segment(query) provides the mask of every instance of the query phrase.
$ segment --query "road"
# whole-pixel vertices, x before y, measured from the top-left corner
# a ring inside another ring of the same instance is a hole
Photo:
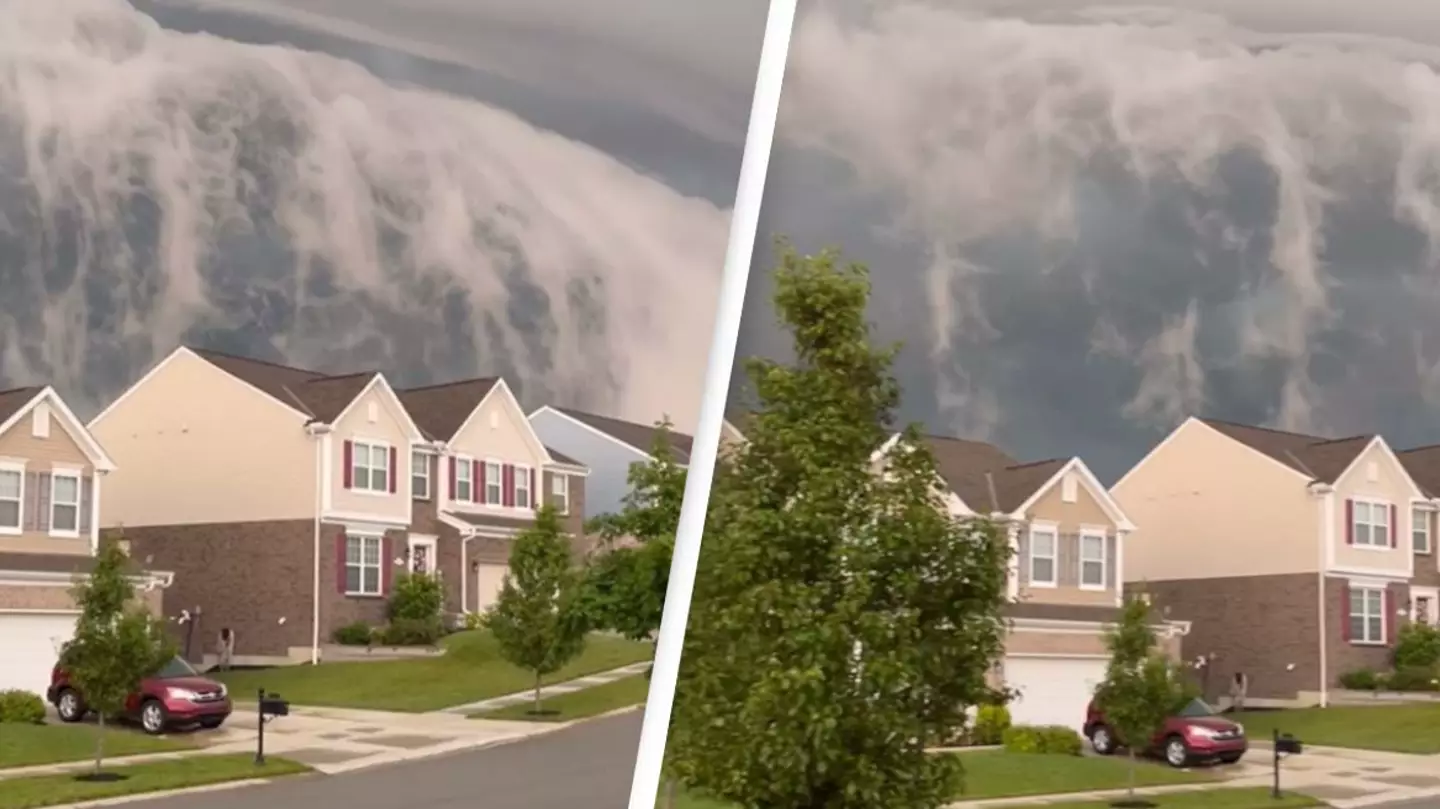
[[[1429,797],[1410,800],[1380,804],[1370,807],[1370,809],[1440,809],[1440,797]]]
[[[323,806],[360,809],[624,809],[628,798],[642,715],[639,711],[590,722],[511,744],[330,776],[304,776],[263,785],[126,803],[128,809],[248,809],[316,809]]]

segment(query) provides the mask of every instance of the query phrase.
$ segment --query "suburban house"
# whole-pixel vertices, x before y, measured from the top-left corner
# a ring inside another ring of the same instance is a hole
[[[1388,668],[1398,625],[1409,619],[1411,587],[1416,568],[1416,536],[1421,534],[1429,567],[1433,504],[1386,442],[1378,434],[1331,439],[1192,416],[1171,433],[1112,487],[1112,495],[1141,526],[1126,547],[1126,584],[1148,592],[1156,605],[1193,625],[1183,642],[1183,654],[1205,669],[1201,681],[1210,696],[1223,695],[1236,672],[1248,677],[1248,699],[1255,704],[1324,704],[1345,671]],[[1431,591],[1425,610],[1436,608]]]
[[[439,575],[445,584],[447,613],[482,612],[496,601],[507,570],[511,545],[516,533],[533,524],[537,505],[553,505],[571,537],[577,557],[590,551],[584,530],[587,467],[543,445],[503,378],[487,378],[448,383],[399,391],[400,400],[426,437],[426,445],[416,447],[411,467],[413,506],[406,561],[409,569]]]
[[[60,647],[73,636],[78,612],[71,593],[74,582],[91,568],[99,542],[98,510],[103,485],[117,466],[52,387],[31,387],[0,392],[0,649],[0,690],[17,689],[43,694]],[[135,583],[146,606],[157,616],[162,614],[163,589],[170,577],[160,573],[135,573]]]
[[[529,415],[530,424],[543,443],[578,461],[590,470],[583,515],[587,520],[603,514],[618,513],[629,490],[628,475],[632,464],[650,462],[659,426],[646,426],[572,409],[545,405]],[[671,430],[670,441],[675,461],[681,465],[688,464],[692,441],[690,436]]]
[[[1412,576],[1409,583],[1409,596],[1410,620],[1429,624],[1433,626],[1440,625],[1440,560],[1435,551],[1437,515],[1434,509],[1417,507],[1412,514],[1410,537],[1414,560]],[[1406,450],[1396,453],[1412,479],[1433,501],[1440,490],[1440,445]]]
[[[954,517],[990,517],[1005,526],[1013,552],[1006,613],[1011,625],[1004,656],[996,665],[996,679],[1020,694],[1009,708],[1016,724],[1080,726],[1095,687],[1103,680],[1109,657],[1105,635],[1122,611],[1126,539],[1135,526],[1080,458],[1021,463],[990,443],[929,435],[926,439],[949,494],[947,508]],[[1182,622],[1164,621],[1156,628],[1167,651],[1178,654],[1178,637],[1187,629]],[[878,463],[899,438],[897,434],[876,453]]]

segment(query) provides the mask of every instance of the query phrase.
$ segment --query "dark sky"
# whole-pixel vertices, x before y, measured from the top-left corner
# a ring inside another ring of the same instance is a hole
[[[1104,479],[1113,479],[1190,413],[1337,435],[1381,430],[1396,445],[1440,441],[1440,278],[1434,270],[1440,244],[1440,10],[1428,2],[1150,2],[1142,8],[1062,2],[817,2],[803,3],[792,52],[761,232],[790,234],[803,249],[832,245],[871,265],[879,335],[906,342],[899,370],[906,394],[903,418],[925,421],[936,432],[990,438],[1024,460],[1082,454]],[[776,353],[784,349],[768,305],[769,246],[758,244],[741,352]]]

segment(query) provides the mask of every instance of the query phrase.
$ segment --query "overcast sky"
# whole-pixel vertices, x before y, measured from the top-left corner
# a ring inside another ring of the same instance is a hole
[[[1029,0],[971,0],[967,3],[805,0],[793,45],[763,225],[809,249],[832,244],[872,266],[880,334],[907,342],[899,370],[907,393],[903,416],[945,433],[991,438],[1024,460],[1080,454],[1111,480],[1189,413],[1337,435],[1379,430],[1400,445],[1440,441],[1440,278],[1435,273],[1440,237],[1440,14],[1429,2],[1178,0],[1134,6]],[[751,286],[742,352],[779,353],[763,274]],[[769,269],[769,247],[760,247],[754,267]]]

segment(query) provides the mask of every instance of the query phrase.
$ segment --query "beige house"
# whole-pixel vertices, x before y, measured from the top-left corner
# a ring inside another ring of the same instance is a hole
[[[1427,546],[1434,505],[1382,438],[1373,434],[1333,439],[1190,417],[1114,485],[1111,494],[1141,526],[1127,547],[1125,580],[1151,594],[1156,604],[1193,625],[1183,644],[1185,658],[1206,661],[1205,688],[1213,696],[1225,693],[1236,671],[1248,677],[1251,700],[1321,704],[1346,670],[1387,668],[1398,625],[1410,619],[1417,531]],[[1433,584],[1423,608],[1432,615],[1436,605]]]
[[[91,568],[99,540],[97,513],[106,476],[115,471],[115,464],[55,391],[48,387],[34,387],[0,392],[0,649],[0,690],[20,689],[43,694],[60,646],[73,636],[78,611],[70,593],[75,581]],[[170,578],[163,573],[136,574],[136,583],[147,605],[159,615],[163,588]]]
[[[1135,526],[1079,457],[1023,464],[989,443],[927,435],[926,439],[949,494],[947,508],[956,517],[987,516],[1005,525],[1013,552],[1007,612],[1011,627],[1003,659],[997,662],[997,678],[1021,695],[1009,708],[1016,724],[1063,725],[1080,728],[1094,688],[1103,678],[1109,657],[1104,638],[1121,613],[1127,541]],[[1178,638],[1187,629],[1183,623],[1166,621],[1156,628],[1169,651],[1178,652]],[[896,435],[879,451],[877,461],[899,440]]]

